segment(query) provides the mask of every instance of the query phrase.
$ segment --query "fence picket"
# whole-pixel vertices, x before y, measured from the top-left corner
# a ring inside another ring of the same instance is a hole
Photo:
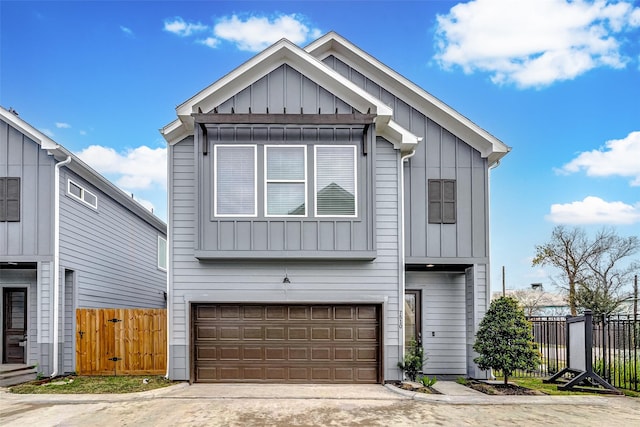
[[[166,373],[166,309],[76,309],[76,372],[81,375],[160,375]],[[120,358],[115,362],[110,359],[115,357]],[[113,319],[121,320],[116,322],[109,321]]]

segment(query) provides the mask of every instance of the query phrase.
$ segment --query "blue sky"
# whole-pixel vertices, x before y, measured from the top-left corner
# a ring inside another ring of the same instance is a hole
[[[283,36],[302,46],[332,29],[422,87],[512,147],[512,151],[491,174],[492,288],[501,289],[501,267],[505,265],[507,288],[521,288],[537,281],[549,286],[553,271],[530,267],[536,244],[546,243],[555,224],[580,225],[591,231],[611,225],[622,235],[640,235],[640,3],[630,1],[480,0],[468,2],[442,1],[263,2],[83,1],[0,1],[0,106],[17,109],[21,118],[52,137],[166,219],[166,145],[158,130],[175,118],[175,107]]]

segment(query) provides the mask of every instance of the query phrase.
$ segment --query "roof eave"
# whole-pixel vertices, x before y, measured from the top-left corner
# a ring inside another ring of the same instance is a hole
[[[440,100],[339,35],[334,32],[329,32],[307,46],[304,50],[320,60],[331,54],[347,59],[357,64],[361,73],[375,81],[374,72],[378,80],[382,79],[385,84],[393,88],[397,96],[410,101],[412,105],[428,117],[443,126],[480,152],[482,156],[489,159],[490,165],[496,163],[510,151],[510,147]]]
[[[176,111],[178,118],[163,128],[161,132],[167,141],[172,144],[191,134],[194,126],[192,114],[200,112],[208,112],[240,91],[283,64],[291,64],[307,77],[345,101],[361,112],[369,112],[378,116],[384,121],[388,121],[393,115],[393,110],[382,102],[362,89],[297,46],[287,40],[283,39],[257,55],[177,107]]]

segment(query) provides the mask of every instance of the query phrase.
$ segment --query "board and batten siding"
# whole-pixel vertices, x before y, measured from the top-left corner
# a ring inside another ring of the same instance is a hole
[[[488,162],[478,151],[401,99],[401,94],[394,94],[336,57],[332,55],[322,61],[360,87],[393,108],[393,120],[424,140],[416,148],[416,153],[405,165],[405,254],[407,263],[486,263],[489,257],[488,196]],[[456,179],[457,203],[457,219],[455,224],[429,224],[427,208],[427,183],[429,179]]]
[[[166,272],[158,269],[157,256],[158,236],[163,234],[105,194],[63,166],[61,173],[60,186],[60,259],[61,270],[74,270],[76,289],[75,299],[77,306],[68,309],[83,308],[160,308],[165,306],[164,295],[166,288]],[[82,187],[94,194],[97,198],[97,210],[69,195],[67,191],[67,182],[69,178]]]
[[[224,102],[217,106],[217,113],[250,113],[259,114],[263,113],[280,114],[284,113],[295,114],[335,114],[352,113],[352,107],[348,104],[288,65],[283,64]]]
[[[0,222],[0,261],[24,262],[30,262],[49,259],[53,254],[53,194],[54,160],[34,141],[4,121],[0,119],[0,177],[19,177],[21,190],[21,210],[19,222]]]
[[[427,360],[423,369],[426,375],[467,375],[466,320],[465,273],[427,272],[407,271],[405,285],[407,290],[421,290],[421,324],[422,342]]]
[[[398,328],[399,299],[399,249],[398,174],[399,154],[387,141],[379,139],[376,144],[375,190],[377,202],[375,208],[376,218],[375,235],[377,247],[377,258],[372,261],[343,260],[339,261],[273,260],[247,260],[199,261],[194,256],[196,189],[194,170],[194,137],[189,137],[169,148],[170,287],[169,314],[170,378],[178,380],[189,380],[190,336],[189,308],[191,303],[199,302],[274,303],[374,303],[382,305],[383,341],[385,359],[383,377],[387,379],[398,379],[400,373],[396,366],[400,349],[400,336]],[[285,276],[291,280],[289,284],[282,283]]]

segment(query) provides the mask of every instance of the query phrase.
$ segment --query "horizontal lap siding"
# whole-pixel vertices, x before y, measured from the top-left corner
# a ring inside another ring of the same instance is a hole
[[[77,308],[112,308],[163,307],[166,288],[166,273],[157,268],[157,249],[158,231],[91,185],[63,167],[60,185],[60,233],[61,267],[75,271],[77,291],[76,296]],[[67,194],[67,181],[68,177],[98,197],[98,210],[85,205]]]
[[[465,274],[456,273],[407,272],[406,288],[412,290],[420,290],[422,295],[422,332],[423,344],[427,358],[424,370],[428,375],[466,375],[466,351],[465,292]]]
[[[375,179],[376,198],[381,207],[376,207],[376,230],[377,258],[373,261],[289,261],[285,259],[270,261],[224,261],[198,262],[194,255],[195,221],[195,196],[193,139],[189,138],[170,147],[170,165],[171,271],[170,314],[171,376],[176,379],[189,379],[189,302],[328,302],[339,303],[384,302],[383,329],[386,378],[397,375],[398,318],[398,211],[389,207],[397,198],[398,176],[397,172],[398,154],[389,143],[382,140],[377,142],[376,165],[380,169]],[[290,284],[282,284],[285,276],[290,279]],[[384,191],[395,186],[396,191]]]

